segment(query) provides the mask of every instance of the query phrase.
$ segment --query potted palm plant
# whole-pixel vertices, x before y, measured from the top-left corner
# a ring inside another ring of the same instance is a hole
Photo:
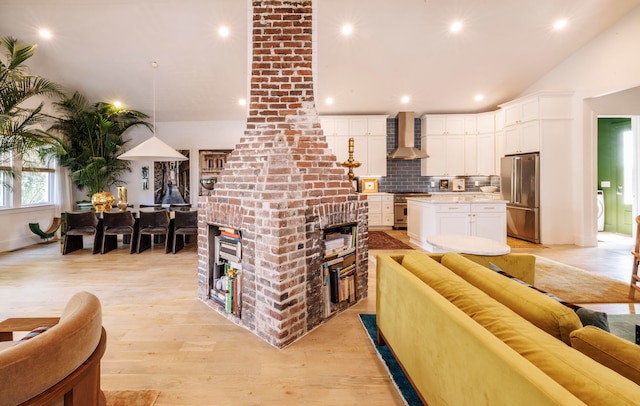
[[[86,190],[88,196],[92,198],[92,202],[102,197],[110,198],[113,204],[113,196],[109,191],[107,195],[98,195],[120,181],[123,174],[130,171],[130,163],[117,158],[124,150],[125,141],[123,136],[126,131],[135,126],[142,125],[150,129],[152,125],[145,121],[148,116],[138,111],[120,108],[108,103],[102,102],[90,104],[80,93],[76,92],[71,96],[53,104],[60,115],[54,118],[54,124],[47,130],[54,141],[48,153],[56,157],[60,165],[70,170],[72,182],[81,190]]]
[[[39,129],[47,117],[42,111],[45,102],[41,102],[34,108],[26,107],[24,103],[42,96],[62,96],[61,90],[58,84],[38,76],[30,74],[25,63],[30,58],[35,54],[36,45],[24,45],[17,39],[13,37],[5,37],[0,40],[0,45],[4,50],[4,57],[0,59],[0,156],[7,152],[11,152],[19,156],[48,144],[50,139]]]

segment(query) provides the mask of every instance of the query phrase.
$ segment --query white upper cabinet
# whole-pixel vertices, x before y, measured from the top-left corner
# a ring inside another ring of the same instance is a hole
[[[323,130],[325,136],[349,135],[349,119],[341,117],[320,117],[321,127]]]
[[[541,151],[541,123],[547,120],[565,120],[571,118],[571,109],[570,94],[561,92],[551,92],[532,95],[501,105],[504,116],[504,155],[537,152]]]
[[[354,159],[360,162],[361,166],[353,169],[354,174],[359,177],[368,176],[386,176],[387,168],[386,134],[387,122],[387,116],[378,115],[374,116],[320,116],[320,122],[329,147],[336,156],[340,164],[348,159],[348,138],[354,138]]]
[[[387,143],[386,136],[369,136],[366,141],[367,143],[367,176],[387,176]]]
[[[479,134],[494,133],[496,129],[495,126],[495,112],[489,112],[477,114],[476,118],[477,128],[477,133]]]
[[[504,126],[509,126],[536,119],[539,117],[538,102],[537,96],[533,98],[504,104],[504,115],[505,119]]]
[[[477,153],[477,165],[475,174],[480,175],[496,175],[495,158],[496,150],[495,135],[492,131],[491,133],[486,132],[477,135],[476,151]]]
[[[452,115],[425,115],[426,119],[426,135],[463,135],[466,133],[465,126],[468,125],[471,131],[475,132],[475,119],[471,120],[469,115],[459,115],[456,114]]]
[[[435,136],[430,136],[422,137],[423,150],[427,151],[429,158],[422,160],[421,172],[423,176],[460,176],[465,174],[465,136],[461,135],[443,135]]]
[[[495,151],[493,142],[494,138],[494,112],[478,114],[426,115],[422,115],[422,149],[429,154],[429,158],[422,161],[421,172],[422,176],[455,176],[485,174],[493,174],[494,168]],[[485,136],[480,144],[478,138],[482,131],[487,131],[490,139]],[[493,172],[487,173],[481,172],[489,169]],[[491,165],[486,164],[487,159],[491,161]]]

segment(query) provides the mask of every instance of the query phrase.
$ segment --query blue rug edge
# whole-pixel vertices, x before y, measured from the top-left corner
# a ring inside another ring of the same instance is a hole
[[[403,398],[407,406],[423,406],[422,401],[401,368],[388,346],[381,346],[377,345],[376,314],[359,314],[360,320],[364,328],[368,335],[371,342],[379,357],[383,362],[394,384]]]

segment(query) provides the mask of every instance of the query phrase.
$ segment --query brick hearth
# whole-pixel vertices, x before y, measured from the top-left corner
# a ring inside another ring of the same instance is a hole
[[[321,129],[314,101],[312,67],[312,0],[280,0],[276,1],[253,1],[252,59],[249,114],[244,135],[228,159],[215,187],[213,195],[199,198],[199,205],[204,214],[200,219],[198,250],[199,298],[209,303],[212,246],[211,231],[214,226],[230,227],[242,231],[242,313],[239,319],[212,304],[221,313],[278,348],[286,346],[323,322],[322,285],[322,243],[323,229],[335,225],[357,223],[359,232],[357,257],[358,273],[356,282],[358,300],[367,296],[367,239],[367,199],[355,193],[347,176],[329,149]]]

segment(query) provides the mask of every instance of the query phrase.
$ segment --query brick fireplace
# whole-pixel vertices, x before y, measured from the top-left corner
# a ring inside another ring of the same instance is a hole
[[[198,246],[198,297],[232,320],[279,349],[288,345],[328,319],[323,311],[323,237],[325,229],[344,224],[357,225],[356,255],[357,275],[355,279],[357,301],[367,296],[368,223],[366,198],[355,193],[345,172],[329,149],[321,129],[314,102],[312,67],[312,0],[253,1],[252,57],[249,112],[245,134],[230,155],[211,196],[199,197],[200,215]],[[211,300],[213,255],[213,242],[221,227],[237,230],[240,235],[242,248],[240,280],[241,312],[239,317],[226,312],[224,308]]]

